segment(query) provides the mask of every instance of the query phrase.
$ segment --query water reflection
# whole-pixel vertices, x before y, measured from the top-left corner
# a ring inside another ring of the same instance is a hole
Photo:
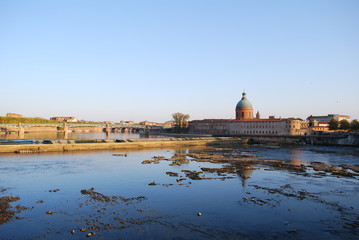
[[[18,132],[18,139],[24,139],[25,137],[25,136],[24,132]]]
[[[253,172],[256,169],[251,165],[246,165],[242,167],[237,169],[237,174],[239,178],[240,178],[242,182],[242,186],[245,187],[247,185],[247,181],[251,176]]]
[[[121,139],[136,138],[140,138],[140,134],[134,133],[115,133],[107,134],[104,132],[26,132],[21,134],[17,133],[6,133],[0,134],[0,139],[5,140],[28,139],[70,139],[81,140],[102,139]]]
[[[68,139],[68,132],[66,130],[64,133],[63,139]]]
[[[291,157],[290,161],[293,165],[298,166],[302,165],[303,164],[302,161],[302,155],[300,149],[294,149],[296,148],[292,149],[291,148],[290,155],[291,153]]]
[[[175,154],[184,154],[188,153],[188,149],[180,148],[175,150]]]

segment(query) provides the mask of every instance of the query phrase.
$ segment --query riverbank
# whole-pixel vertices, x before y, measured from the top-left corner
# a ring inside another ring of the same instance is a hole
[[[15,145],[0,145],[0,153],[31,153],[54,152],[83,151],[106,150],[134,149],[151,148],[157,148],[177,146],[207,146],[224,145],[240,145],[246,143],[246,141],[240,138],[226,137],[210,137],[206,138],[169,138],[147,139],[138,139],[116,140],[112,139],[104,140],[89,140],[85,141],[65,140],[57,140],[45,141],[34,144],[29,144],[23,145],[19,144]]]
[[[232,137],[237,137],[248,140],[248,143],[257,144],[267,144],[290,145],[311,145],[334,146],[340,146],[359,147],[359,133],[332,133],[334,134],[312,135],[252,135],[218,135],[218,137],[225,137],[223,136]]]
[[[156,136],[177,137],[176,138],[180,137],[182,138],[186,138],[190,137],[191,138],[208,137],[213,137],[213,135],[211,134],[201,134],[183,133],[175,133],[157,132],[150,132],[149,135]]]

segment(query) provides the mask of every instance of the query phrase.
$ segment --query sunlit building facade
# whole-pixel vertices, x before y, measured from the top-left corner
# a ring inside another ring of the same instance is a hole
[[[236,104],[235,113],[236,119],[213,119],[195,120],[190,122],[190,133],[197,133],[219,135],[306,135],[308,132],[308,122],[295,118],[276,118],[272,116],[266,119],[261,119],[258,111],[255,118],[253,116],[253,109],[252,105],[247,98],[246,93],[242,93],[242,99]]]

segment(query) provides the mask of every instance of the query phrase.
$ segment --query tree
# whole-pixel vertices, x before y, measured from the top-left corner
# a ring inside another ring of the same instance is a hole
[[[340,124],[339,128],[343,130],[349,130],[351,125],[350,124],[348,120],[344,119],[340,121]]]
[[[40,118],[34,118],[16,117],[0,117],[0,124],[16,124],[20,123],[31,124],[35,124],[40,123],[38,124],[45,123],[58,123],[59,121],[48,120]]]
[[[359,131],[359,121],[355,119],[355,121],[354,119],[351,123],[350,129],[353,131]]]
[[[177,112],[172,114],[172,117],[175,122],[175,131],[178,133],[184,132],[187,129],[188,125],[188,120],[190,117],[190,115]]]
[[[338,129],[338,125],[339,125],[337,120],[333,118],[332,118],[329,123],[329,129],[332,130],[337,130]]]

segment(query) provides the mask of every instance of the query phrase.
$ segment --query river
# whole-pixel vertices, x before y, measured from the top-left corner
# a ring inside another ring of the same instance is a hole
[[[151,149],[131,151],[110,151],[51,153],[21,155],[11,154],[0,155],[0,217],[0,239],[84,239],[88,233],[93,239],[354,239],[359,239],[359,177],[355,167],[359,165],[359,151],[355,148],[340,148],[309,146],[286,147],[253,145],[230,148],[218,148],[202,147]],[[347,175],[333,171],[344,165],[353,169],[345,168]],[[330,170],[317,170],[318,166],[332,166]],[[224,160],[237,159],[235,165]]]
[[[104,132],[70,132],[66,133],[60,132],[25,132],[22,136],[17,133],[12,133],[8,134],[2,133],[0,135],[0,140],[22,140],[20,141],[28,140],[32,140],[55,139],[73,139],[77,140],[106,139],[121,139],[136,138],[140,138],[140,134],[136,133],[112,133],[108,135]]]

